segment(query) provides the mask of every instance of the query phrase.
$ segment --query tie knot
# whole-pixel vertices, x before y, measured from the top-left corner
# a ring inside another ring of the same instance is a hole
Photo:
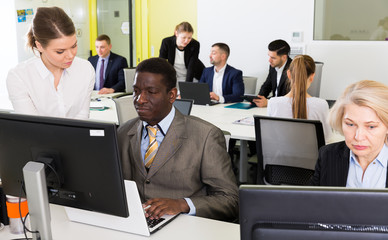
[[[149,135],[155,138],[158,130],[158,128],[159,127],[155,126],[156,127],[148,125],[147,127],[148,133]]]

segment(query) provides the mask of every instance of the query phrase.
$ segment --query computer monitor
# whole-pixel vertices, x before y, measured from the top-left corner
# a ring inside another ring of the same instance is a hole
[[[183,115],[190,115],[193,103],[193,100],[189,99],[175,99],[175,102],[174,100],[173,104],[177,110],[178,109]]]
[[[118,149],[115,124],[89,121],[5,113],[0,113],[0,176],[5,194],[16,196],[20,195],[23,178],[22,168],[29,162],[45,162],[55,169],[58,175],[46,168],[49,202],[56,204],[119,216],[125,217],[129,215]]]
[[[378,190],[352,189],[341,187],[314,187],[292,186],[246,185],[242,185],[239,190],[240,204],[240,232],[242,240],[267,240],[282,239],[295,240],[312,239],[316,240],[331,239],[341,240],[380,239],[387,239],[388,233],[388,190]]]

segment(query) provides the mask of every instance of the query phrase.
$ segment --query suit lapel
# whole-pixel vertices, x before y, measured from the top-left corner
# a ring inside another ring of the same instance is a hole
[[[111,52],[108,63],[105,74],[105,80],[106,82],[109,78],[109,74],[112,67],[113,63],[115,57],[113,53]]]
[[[346,145],[344,141],[343,144],[343,150],[342,155],[340,152],[340,155],[341,161],[337,163],[343,166],[337,166],[337,168],[341,170],[339,173],[339,175],[337,177],[339,178],[338,181],[340,184],[339,186],[343,186],[345,187],[347,182],[349,167],[350,151],[348,147]]]
[[[209,79],[208,77],[209,81],[207,82],[209,86],[209,91],[211,92],[213,91],[213,87],[214,71],[214,65],[211,69]]]
[[[132,154],[134,158],[133,160],[136,167],[137,171],[141,172],[143,176],[147,175],[143,161],[141,153],[141,144],[142,128],[143,128],[141,120],[138,120],[134,127],[129,130],[128,135],[130,142],[131,149],[128,150],[131,151],[130,156],[132,152]]]
[[[230,71],[229,65],[226,65],[226,66],[223,78],[222,87],[223,95],[224,95],[228,92],[226,91],[228,78],[230,76],[228,76],[230,72],[229,69]]]
[[[147,178],[151,178],[161,167],[173,157],[177,150],[181,147],[183,143],[183,139],[187,138],[185,127],[185,120],[182,114],[178,111],[176,111],[175,116],[167,133],[160,146],[150,169],[148,173]]]

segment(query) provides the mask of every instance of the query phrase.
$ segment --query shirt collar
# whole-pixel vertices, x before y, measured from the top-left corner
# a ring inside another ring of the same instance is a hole
[[[215,65],[213,71],[214,69],[214,73],[220,74],[224,72],[226,68],[227,64],[225,64],[217,73]]]
[[[275,67],[275,70],[278,72],[283,72],[283,68],[284,70],[286,63],[287,65],[288,58],[285,63],[279,68],[280,67]]]
[[[165,136],[174,118],[175,114],[175,109],[176,108],[172,107],[170,113],[163,119],[157,124],[159,129],[160,129],[163,135]],[[146,129],[146,126],[149,125],[147,122],[143,121],[142,123],[143,125],[143,129]]]
[[[375,160],[381,164],[384,168],[387,168],[388,158],[388,148],[385,143],[379,154],[376,158]],[[354,163],[355,164],[359,165],[358,160],[357,162],[354,154],[350,149],[350,161]]]
[[[101,61],[103,58],[105,60],[105,63],[109,61],[109,58],[111,54],[110,52],[108,56],[104,58],[99,57],[99,60],[97,61]]]
[[[54,76],[53,75],[48,69],[45,65],[40,56],[39,61],[36,61],[36,67],[38,71],[40,76],[44,79],[50,76]],[[73,66],[75,59],[74,57],[73,63],[69,68],[65,68],[63,74],[67,74],[72,72]]]

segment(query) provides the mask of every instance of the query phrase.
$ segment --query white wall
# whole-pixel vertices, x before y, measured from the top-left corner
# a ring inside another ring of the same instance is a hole
[[[292,31],[303,31],[303,44],[305,48],[305,53],[311,56],[317,61],[324,62],[321,87],[321,98],[336,99],[348,84],[364,79],[370,79],[380,81],[388,85],[388,62],[386,58],[388,51],[388,42],[338,41],[313,41],[314,1],[308,0],[223,0],[198,0],[198,39],[201,45],[200,58],[206,66],[210,66],[209,59],[210,48],[213,43],[221,41],[227,43],[231,48],[231,54],[228,63],[233,66],[242,70],[244,75],[254,76],[258,77],[260,82],[264,81],[268,71],[268,62],[267,49],[268,43],[275,39],[283,39],[290,43],[291,47],[301,44],[291,42]]]
[[[25,36],[29,28],[30,22],[18,23],[16,9],[22,9],[33,8],[35,14],[37,7],[45,6],[58,6],[63,8],[69,15],[73,21],[79,34],[77,37],[78,43],[78,49],[77,56],[84,58],[88,58],[90,49],[89,42],[89,28],[88,5],[88,0],[69,0],[65,1],[61,0],[34,1],[28,0],[8,0],[2,2],[0,9],[0,28],[2,32],[2,36],[0,41],[2,48],[1,50],[2,56],[0,60],[1,65],[0,70],[0,109],[12,109],[12,106],[8,98],[8,93],[6,87],[6,78],[9,70],[15,66],[20,62],[25,60],[33,56],[31,50],[25,48]]]
[[[16,65],[18,61],[17,58],[16,30],[15,26],[15,22],[9,20],[16,18],[16,14],[13,0],[9,0],[7,1],[2,1],[0,9],[0,28],[2,32],[2,36],[0,42],[2,47],[1,51],[2,55],[0,61],[1,65],[0,70],[0,109],[8,109],[12,106],[8,99],[8,95],[5,82],[9,69]]]
[[[72,20],[75,26],[77,34],[77,46],[78,44],[77,56],[86,59],[90,54],[90,42],[89,23],[88,4],[88,0],[50,0],[42,1],[20,0],[15,0],[15,5],[12,11],[15,12],[19,9],[27,9],[32,8],[34,12],[34,16],[38,7],[50,7],[54,6],[61,7],[69,16]],[[34,56],[31,50],[25,48],[25,36],[30,27],[32,19],[25,21],[27,22],[17,23],[17,18],[12,18],[11,22],[16,22],[16,29],[18,49],[18,61],[21,62],[30,58]]]

